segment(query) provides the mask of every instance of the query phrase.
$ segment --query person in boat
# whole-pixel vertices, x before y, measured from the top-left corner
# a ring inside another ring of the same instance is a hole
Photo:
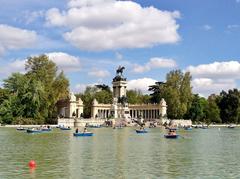
[[[83,131],[83,133],[86,133],[87,132],[87,128],[85,127]]]
[[[168,133],[168,135],[176,135],[176,130],[170,129]]]
[[[75,133],[78,133],[79,131],[78,127],[77,129],[76,127]]]

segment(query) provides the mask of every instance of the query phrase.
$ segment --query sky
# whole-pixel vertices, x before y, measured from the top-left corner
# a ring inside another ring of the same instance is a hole
[[[120,65],[125,66],[124,76],[128,79],[128,89],[139,89],[146,93],[149,85],[153,84],[157,81],[164,81],[167,73],[172,70],[180,69],[184,72],[189,71],[192,76],[192,82],[193,92],[206,97],[211,94],[234,88],[239,88],[240,68],[240,0],[138,0],[134,1],[98,0],[20,0],[0,0],[0,85],[13,72],[24,73],[24,64],[27,57],[45,54],[58,65],[59,71],[63,70],[70,81],[70,90],[76,93],[83,92],[87,85],[104,84],[111,85],[112,79],[116,73],[116,68]]]

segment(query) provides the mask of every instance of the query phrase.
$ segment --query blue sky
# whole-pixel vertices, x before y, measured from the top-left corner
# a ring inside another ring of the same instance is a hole
[[[111,81],[115,74],[115,69],[120,65],[127,67],[124,73],[129,82],[128,89],[141,89],[143,93],[147,91],[147,86],[155,82],[164,80],[167,72],[174,69],[180,69],[184,71],[190,71],[193,77],[192,84],[194,92],[206,96],[212,93],[219,93],[222,89],[239,88],[240,68],[239,58],[240,54],[240,0],[204,0],[200,1],[192,0],[148,0],[126,1],[104,0],[64,0],[56,2],[55,0],[42,1],[36,0],[14,0],[8,1],[0,0],[0,82],[12,72],[24,72],[24,62],[26,57],[45,53],[63,70],[70,80],[72,91],[76,92],[83,91],[86,86],[101,83],[111,85]]]

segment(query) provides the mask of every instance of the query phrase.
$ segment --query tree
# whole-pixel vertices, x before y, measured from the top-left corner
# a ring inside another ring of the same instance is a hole
[[[63,72],[57,73],[57,68],[55,63],[49,60],[46,55],[42,55],[37,57],[29,57],[26,63],[27,74],[13,73],[11,76],[4,80],[3,86],[9,95],[6,99],[1,97],[1,89],[0,94],[0,100],[3,100],[3,102],[0,106],[0,113],[2,121],[6,123],[10,123],[14,122],[17,123],[22,121],[26,122],[30,122],[36,124],[36,123],[41,124],[45,122],[53,122],[51,118],[56,117],[56,103],[59,99],[67,97],[69,92],[68,88],[69,84],[68,80],[65,76]]]
[[[0,104],[4,103],[2,102],[8,99],[10,94],[9,90],[0,88]]]
[[[39,55],[41,56],[29,57],[28,58],[25,64],[25,69],[28,71],[26,75],[31,77],[37,79],[42,82],[44,86],[46,91],[50,90],[52,89],[52,85],[56,76],[57,71],[57,67],[55,63],[49,59],[47,55]]]
[[[141,91],[139,90],[127,90],[126,94],[127,98],[129,104],[146,104],[150,102],[150,96],[148,95],[143,95]]]
[[[30,77],[28,78],[36,79],[41,82],[44,88],[45,94],[45,108],[47,108],[47,110],[43,110],[48,112],[46,119],[47,121],[51,123],[51,119],[56,117],[56,106],[55,106],[57,101],[62,98],[67,98],[69,93],[69,82],[67,78],[65,76],[63,72],[60,72],[57,76],[57,67],[55,63],[50,60],[49,60],[48,56],[44,55],[39,55],[41,56],[33,57],[29,57],[26,63],[25,68],[28,72],[27,72],[26,76]]]
[[[150,93],[151,98],[150,99],[151,103],[159,103],[164,96],[165,96],[166,92],[165,89],[166,91],[166,84],[163,82],[155,82],[155,84],[150,86],[149,87],[148,91],[152,91],[151,95]]]
[[[236,89],[232,89],[234,90],[229,90],[228,93],[224,91],[223,90],[220,94],[220,99],[218,105],[220,109],[220,116],[222,120],[223,123],[238,123],[240,118],[240,92]]]
[[[100,103],[107,104],[111,104],[112,102],[112,93],[110,89],[111,88],[106,85],[97,85],[93,87],[88,86],[85,90],[83,94],[77,94],[76,96],[81,98],[83,102],[84,106],[83,116],[86,118],[92,117],[91,116],[91,109],[93,100],[95,99]]]
[[[10,96],[12,97],[9,97],[9,99],[5,100],[4,101],[0,106],[0,122],[6,124],[11,124],[13,119],[13,113],[12,108],[13,106],[14,96]]]
[[[9,91],[9,92],[13,94],[14,93],[18,93],[21,89],[22,91],[23,85],[24,84],[26,79],[25,75],[18,73],[12,73],[11,76],[4,80],[2,81],[4,81],[3,85],[5,89]]]
[[[208,104],[207,113],[207,117],[211,122],[220,123],[221,123],[220,112],[220,110],[218,106],[217,105],[216,100],[216,96],[214,95],[212,95],[208,97]]]
[[[197,95],[199,94],[195,94],[193,98],[191,106],[189,110],[188,116],[195,122],[200,122],[198,121],[205,122],[204,120],[206,119],[206,114],[207,100],[205,98],[201,98]]]
[[[108,91],[106,92],[111,92],[110,87],[108,85],[102,84],[98,84],[100,85],[96,85],[94,86],[101,90]]]
[[[193,97],[192,94],[191,80],[192,78],[190,74],[190,72],[186,72],[183,76],[181,83],[180,90],[179,88],[180,92],[180,100],[182,104],[182,108],[183,112],[184,113],[186,114],[190,108],[191,107],[192,97]]]
[[[186,117],[185,116],[190,109],[192,98],[192,88],[190,84],[191,78],[191,76],[189,72],[184,73],[179,70],[173,70],[168,73],[166,77],[166,81],[165,83],[161,82],[157,82],[156,84],[149,87],[149,91],[153,92],[150,94],[152,103],[159,103],[162,98],[164,98],[168,105],[167,112],[168,117],[173,119]]]

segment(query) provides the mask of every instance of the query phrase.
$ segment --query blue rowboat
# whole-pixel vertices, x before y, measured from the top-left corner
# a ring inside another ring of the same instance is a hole
[[[172,139],[176,139],[180,136],[177,134],[175,135],[164,135],[165,138]]]
[[[71,130],[70,126],[69,128],[67,127],[66,127],[60,127],[61,130]]]
[[[43,130],[33,129],[27,129],[27,131],[25,132],[30,133],[41,133],[42,131]]]
[[[93,133],[91,132],[81,132],[79,133],[73,133],[73,136],[77,136],[75,137],[82,136],[93,136]]]
[[[136,130],[136,133],[148,133],[148,131],[144,129],[145,130]]]
[[[192,130],[192,127],[186,127],[183,129],[188,130]]]
[[[44,128],[40,130],[43,130],[41,131],[48,132],[53,130],[50,128]]]

